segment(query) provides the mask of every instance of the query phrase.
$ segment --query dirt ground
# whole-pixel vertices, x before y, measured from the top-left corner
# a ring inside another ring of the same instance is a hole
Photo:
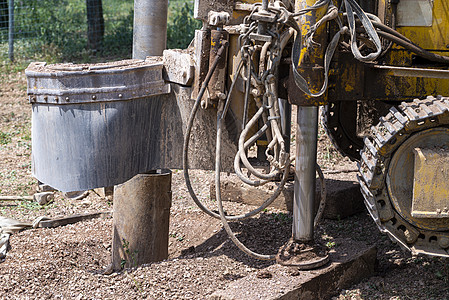
[[[51,229],[29,229],[11,236],[11,249],[4,261],[0,263],[0,299],[132,299],[136,298],[159,299],[204,299],[218,289],[222,289],[230,282],[244,277],[253,272],[260,272],[274,262],[257,261],[243,254],[227,237],[219,221],[211,218],[199,211],[189,196],[180,170],[173,170],[173,192],[170,225],[169,258],[165,261],[106,275],[101,274],[110,262],[112,234],[112,219],[97,219]],[[349,237],[378,247],[378,264],[375,276],[346,289],[336,292],[334,299],[449,299],[449,269],[447,259],[427,257],[414,257],[391,242],[387,236],[381,235],[367,213],[363,212],[350,218],[339,220],[324,220],[316,233],[331,247],[340,247],[332,240]],[[31,141],[30,136],[31,108],[26,99],[26,82],[23,72],[8,74],[0,74],[0,195],[33,195],[38,184],[31,174]],[[290,237],[292,216],[288,213],[269,209],[259,216],[240,222],[233,222],[231,226],[238,236],[250,249],[267,254],[276,252]],[[112,201],[90,191],[89,196],[81,200],[69,200],[58,194],[52,203],[42,206],[30,201],[0,201],[1,215],[24,221],[31,221],[40,216],[56,217],[91,212],[112,211]],[[341,158],[320,129],[319,164],[326,169],[342,169],[355,168],[354,163]],[[194,171],[192,178],[199,195],[210,205],[209,188],[213,173],[209,171]],[[225,209],[229,212],[252,209],[242,204],[227,203]]]

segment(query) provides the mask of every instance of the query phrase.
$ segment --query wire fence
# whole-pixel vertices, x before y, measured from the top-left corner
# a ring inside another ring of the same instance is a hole
[[[56,61],[58,60],[77,59],[87,61],[93,56],[112,57],[131,57],[132,49],[133,8],[134,0],[0,0],[0,60],[16,59],[16,60],[40,57],[52,58]],[[167,44],[169,48],[185,48],[192,38],[194,30],[200,26],[199,22],[193,19],[193,0],[169,0]]]

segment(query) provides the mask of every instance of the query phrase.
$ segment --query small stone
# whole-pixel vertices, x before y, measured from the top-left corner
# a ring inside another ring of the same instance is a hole
[[[295,267],[290,267],[288,270],[289,275],[292,276],[298,276],[300,275],[300,271],[299,268]]]
[[[38,192],[53,192],[57,190],[52,187],[46,184],[39,184],[38,187]]]
[[[88,196],[89,195],[89,191],[74,191],[72,192],[65,192],[63,193],[64,197],[73,200],[81,200]]]
[[[54,197],[54,193],[52,192],[43,192],[39,193],[35,193],[33,196],[34,201],[38,203],[40,204],[38,205],[45,205],[53,201]]]
[[[256,278],[263,279],[269,279],[273,277],[272,273],[266,270],[262,270],[258,272],[256,276],[258,277]]]

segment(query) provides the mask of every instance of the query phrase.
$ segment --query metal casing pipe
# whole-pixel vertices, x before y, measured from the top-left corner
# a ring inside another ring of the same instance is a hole
[[[14,62],[14,0],[9,0],[8,3],[8,33],[9,55],[9,59]]]
[[[167,29],[167,22],[168,0],[134,0],[134,16],[133,39],[133,52],[132,57],[135,59],[144,59],[148,56],[161,56],[166,47]]]
[[[166,169],[159,170],[137,175],[125,183],[114,187],[113,224],[112,263],[114,270],[119,270],[125,267],[136,267],[144,264],[168,259],[169,228],[170,210],[172,197],[171,188],[171,171]]]
[[[318,107],[314,106],[298,106],[297,117],[296,152],[295,182],[294,189],[293,218],[293,238],[298,241],[305,242],[313,240],[314,220],[315,182],[317,143],[318,121]]]

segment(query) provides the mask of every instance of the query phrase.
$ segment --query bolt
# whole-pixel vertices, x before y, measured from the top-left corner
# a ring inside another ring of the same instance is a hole
[[[121,94],[119,94],[118,97],[121,98],[124,96]]]
[[[92,95],[92,99],[95,100],[96,100],[96,95]]]
[[[65,99],[68,103],[70,101],[69,97],[66,97]]]
[[[443,248],[448,248],[449,246],[449,238],[445,237],[440,237],[438,242],[440,247]]]
[[[407,229],[404,233],[404,234],[406,238],[407,243],[409,243],[410,244],[415,242],[417,238],[417,235],[412,233],[408,230]]]

